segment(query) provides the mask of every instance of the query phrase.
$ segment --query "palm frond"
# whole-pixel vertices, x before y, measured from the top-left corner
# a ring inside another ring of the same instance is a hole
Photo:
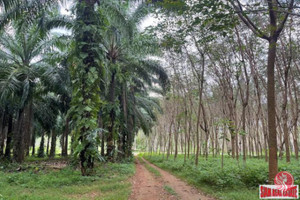
[[[21,19],[24,23],[24,24],[28,23],[32,23],[33,21],[37,19],[38,16],[50,6],[57,5],[58,1],[59,0],[44,0],[40,0],[22,1],[12,0],[12,1],[16,3],[7,3],[11,0],[2,0],[3,4],[4,2],[5,1],[7,6],[8,6],[5,13],[0,16],[0,31],[7,24],[12,20]]]
[[[16,5],[19,1],[20,0],[0,0],[0,7],[3,7],[5,11],[9,10],[10,8]]]
[[[48,31],[54,28],[65,28],[71,30],[74,26],[74,21],[71,17],[67,16],[63,16],[59,15],[59,16],[50,17],[46,17],[40,20],[39,26],[45,31]]]
[[[168,89],[170,85],[169,79],[167,74],[163,67],[156,61],[151,60],[149,59],[145,59],[140,61],[147,71],[148,71],[153,74],[157,76],[160,84],[165,91],[168,90]]]
[[[150,8],[147,4],[143,3],[140,3],[136,10],[134,11],[130,17],[130,19],[134,24],[138,24],[148,15],[149,15],[151,7]]]
[[[124,13],[124,9],[121,9],[119,4],[115,1],[104,1],[101,5],[99,12],[103,12],[106,17],[107,17],[110,24],[110,26],[115,27],[121,32],[124,34],[121,34],[125,37],[129,38],[129,39],[133,37],[133,33],[135,28],[135,24],[132,23],[129,19],[129,17],[125,11]]]
[[[134,110],[134,114],[136,117],[137,127],[142,129],[145,135],[149,135],[149,134],[151,131],[152,122],[151,118],[144,113],[139,109],[135,107]]]

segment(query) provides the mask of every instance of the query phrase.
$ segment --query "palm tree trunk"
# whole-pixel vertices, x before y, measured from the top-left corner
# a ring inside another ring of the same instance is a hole
[[[56,143],[56,131],[54,130],[52,130],[51,144],[50,155],[51,158],[55,157]]]
[[[110,124],[108,128],[107,145],[107,159],[110,161],[112,161],[114,157],[114,152],[115,148],[114,141],[114,130],[115,116],[115,112],[113,106],[110,112]],[[109,94],[109,101],[111,105],[114,105],[115,101],[115,86],[116,82],[115,77],[116,74],[114,70],[112,73],[110,85]]]
[[[97,149],[94,138],[91,140],[88,139],[92,132],[98,127],[97,123],[98,113],[100,109],[100,98],[99,94],[100,88],[99,89],[100,79],[97,72],[102,73],[101,69],[102,65],[95,61],[105,54],[99,56],[99,52],[97,48],[99,43],[95,41],[99,35],[98,34],[93,27],[97,27],[99,23],[98,15],[95,9],[96,0],[78,0],[76,5],[75,36],[75,42],[76,56],[79,60],[72,74],[73,84],[73,92],[77,94],[76,97],[72,98],[71,104],[75,105],[73,109],[77,109],[81,112],[75,112],[73,117],[77,118],[82,122],[76,124],[76,128],[78,131],[77,136],[78,144],[82,146],[79,156],[82,176],[90,175],[94,166],[94,161],[95,155],[88,149]],[[89,124],[84,124],[85,120],[89,121]]]
[[[49,151],[50,143],[50,139],[51,131],[50,133],[47,137],[47,144],[46,151],[46,155],[49,156]]]
[[[105,151],[104,153],[105,149],[105,134],[102,130],[99,136],[101,139],[101,156],[104,157],[105,155]],[[103,124],[101,116],[101,112],[98,117],[98,127],[102,129],[104,128],[103,125]]]
[[[31,99],[26,107],[25,111],[24,115],[25,113],[24,127],[25,125],[24,134],[24,147],[25,155],[27,156],[29,155],[30,141],[33,128],[32,129],[33,123],[33,103],[32,99]]]
[[[5,118],[6,118],[5,112],[2,112],[2,115],[0,117],[0,159],[3,155],[4,151],[4,147],[5,133],[5,120],[6,122]]]
[[[67,118],[66,121],[65,125],[65,129],[62,136],[62,156],[64,157],[68,156],[68,151],[67,153],[68,147],[68,141],[69,125],[69,118]]]
[[[38,152],[38,156],[39,158],[43,158],[44,156],[44,150],[45,136],[44,138],[45,133],[43,131],[41,138],[40,146]]]
[[[106,134],[102,133],[101,144],[101,156],[105,156],[105,135]]]
[[[33,132],[31,141],[32,149],[32,156],[36,155],[35,154],[35,148],[36,136],[34,132]]]
[[[24,113],[24,109],[20,109],[18,115],[18,119],[16,125],[16,127],[14,133],[14,144],[13,153],[13,157],[16,162],[21,163],[24,161],[24,155],[25,157],[24,150]]]
[[[132,136],[135,134],[134,131],[134,116],[130,115],[128,121],[128,132],[127,139],[128,137],[127,142],[127,157],[131,157],[132,155],[132,145],[134,137]]]
[[[4,159],[11,160],[11,151],[12,145],[13,129],[13,117],[10,113],[8,116],[8,123],[7,136],[6,147],[4,156],[6,158]]]

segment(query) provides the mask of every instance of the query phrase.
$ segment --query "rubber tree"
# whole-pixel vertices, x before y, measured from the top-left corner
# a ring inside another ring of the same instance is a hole
[[[248,14],[249,12],[248,10],[244,10],[243,4],[238,0],[229,0],[241,20],[256,36],[268,41],[268,49],[267,72],[267,98],[268,120],[268,131],[269,135],[268,139],[269,145],[269,183],[272,183],[278,171],[277,144],[276,121],[276,110],[275,87],[275,77],[274,73],[276,56],[277,42],[288,18],[294,7],[295,1],[291,0],[286,3],[286,5],[282,5],[279,1],[273,0],[266,0],[267,5],[265,9],[268,13],[269,17],[268,25],[267,23],[268,28],[266,31],[261,29],[250,19]]]

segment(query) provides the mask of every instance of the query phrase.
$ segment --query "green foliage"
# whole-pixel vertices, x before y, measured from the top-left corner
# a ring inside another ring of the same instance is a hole
[[[42,4],[40,0],[23,1],[21,0],[0,0],[0,7],[4,6],[5,10],[5,12],[1,12],[0,15],[1,20],[0,21],[0,30],[4,28],[11,20],[22,20],[22,23],[27,25],[30,24],[34,23],[38,17],[50,7],[53,6],[58,6],[58,1],[56,0],[45,0]]]
[[[94,159],[98,158],[97,139],[98,136],[97,131],[98,124],[97,123],[98,113],[100,109],[101,102],[100,95],[100,85],[103,72],[103,65],[104,53],[102,49],[97,46],[101,40],[102,20],[96,12],[94,7],[96,2],[87,2],[83,1],[76,4],[76,17],[74,29],[76,33],[75,36],[75,48],[71,63],[72,90],[72,97],[71,106],[69,113],[75,124],[75,137],[76,139],[74,157],[79,159],[80,157],[82,173],[84,175],[90,174],[86,170],[93,167]]]
[[[165,185],[164,184],[164,189],[170,194],[176,196],[177,196],[177,193],[172,189],[174,188],[169,187],[171,186]]]

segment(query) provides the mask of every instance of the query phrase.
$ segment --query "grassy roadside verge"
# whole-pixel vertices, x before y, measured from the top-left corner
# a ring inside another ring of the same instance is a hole
[[[19,166],[8,166],[0,165],[0,200],[38,200],[42,199],[53,200],[79,199],[88,200],[92,199],[111,200],[119,199],[118,200],[128,199],[131,191],[131,185],[129,178],[135,173],[135,168],[133,163],[98,163],[95,172],[94,176],[82,177],[80,171],[67,167],[60,170],[56,170],[45,168],[38,163],[28,162],[22,166],[22,171],[18,171]]]

